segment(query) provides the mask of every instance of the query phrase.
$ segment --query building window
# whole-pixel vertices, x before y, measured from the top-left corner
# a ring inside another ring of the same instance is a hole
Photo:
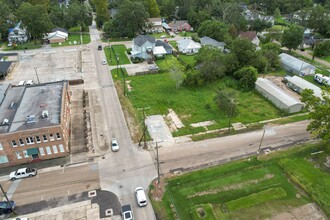
[[[22,157],[19,151],[14,152],[16,153],[16,155],[17,159],[21,159]]]
[[[37,143],[41,143],[41,141],[40,136],[36,136],[36,141]]]
[[[53,148],[54,155],[55,154],[59,153],[58,152],[57,146],[55,145],[52,146]]]
[[[59,147],[61,153],[65,152],[63,145],[64,144],[60,144]]]
[[[26,158],[30,157],[29,156],[27,152],[27,150],[23,150],[24,157]]]
[[[50,141],[54,141],[54,135],[53,134],[49,134],[50,140]]]
[[[60,133],[56,133],[56,137],[58,141],[59,140],[61,139]]]
[[[43,142],[48,142],[48,140],[47,135],[43,135]]]
[[[27,145],[35,144],[34,143],[34,138],[32,137],[27,137],[26,140]]]
[[[40,147],[39,150],[41,156],[44,156],[45,155],[44,148],[42,147]]]
[[[0,164],[8,163],[9,162],[7,156],[5,155],[1,156],[0,157]]]
[[[16,140],[12,140],[11,142],[13,147],[17,147],[17,145]]]
[[[0,150],[3,150],[3,147],[1,143],[0,144]]]
[[[23,139],[19,139],[20,146],[24,146],[25,144]]]
[[[51,149],[48,145],[46,148],[47,155],[51,155],[52,154]]]

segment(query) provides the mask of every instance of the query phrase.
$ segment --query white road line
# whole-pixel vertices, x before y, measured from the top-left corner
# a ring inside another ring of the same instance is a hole
[[[12,181],[12,183],[8,191],[7,192],[7,196],[9,200],[11,199],[14,193],[18,187],[20,183],[22,180],[20,179],[18,180]]]

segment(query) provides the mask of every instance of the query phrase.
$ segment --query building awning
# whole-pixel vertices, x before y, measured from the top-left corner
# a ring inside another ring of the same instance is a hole
[[[27,153],[29,156],[37,154],[39,154],[38,148],[29,148],[31,149],[27,149]]]

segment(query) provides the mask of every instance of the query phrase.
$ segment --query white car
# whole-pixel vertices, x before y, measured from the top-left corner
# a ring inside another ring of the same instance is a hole
[[[151,65],[150,67],[149,65],[149,70],[158,70],[159,69],[157,65]]]
[[[147,205],[147,201],[144,189],[142,188],[144,187],[137,187],[135,190],[135,194],[137,202],[140,207],[146,206]]]
[[[102,64],[105,65],[107,64],[107,61],[106,60],[102,60]]]
[[[26,85],[31,85],[35,84],[33,80],[28,80],[26,83]]]
[[[112,138],[111,145],[111,149],[114,153],[115,152],[119,151],[119,145],[117,140],[115,139],[117,138]]]

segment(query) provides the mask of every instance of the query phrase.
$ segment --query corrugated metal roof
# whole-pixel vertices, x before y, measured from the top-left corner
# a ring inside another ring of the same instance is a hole
[[[285,79],[289,82],[295,85],[303,90],[306,89],[310,89],[314,91],[314,95],[320,98],[322,98],[322,92],[321,88],[320,88],[313,84],[305,80],[298,76],[292,76],[294,77],[286,76]]]
[[[296,104],[301,104],[301,102],[296,99],[277,86],[273,83],[267,79],[263,78],[258,78],[256,82],[256,86],[257,85],[275,97],[284,104],[289,107]]]
[[[280,57],[280,61],[282,64],[283,65],[287,66],[297,71],[300,71],[304,69],[310,68],[315,69],[315,66],[312,65],[296,58],[290,55],[285,53],[282,53],[278,56]]]

